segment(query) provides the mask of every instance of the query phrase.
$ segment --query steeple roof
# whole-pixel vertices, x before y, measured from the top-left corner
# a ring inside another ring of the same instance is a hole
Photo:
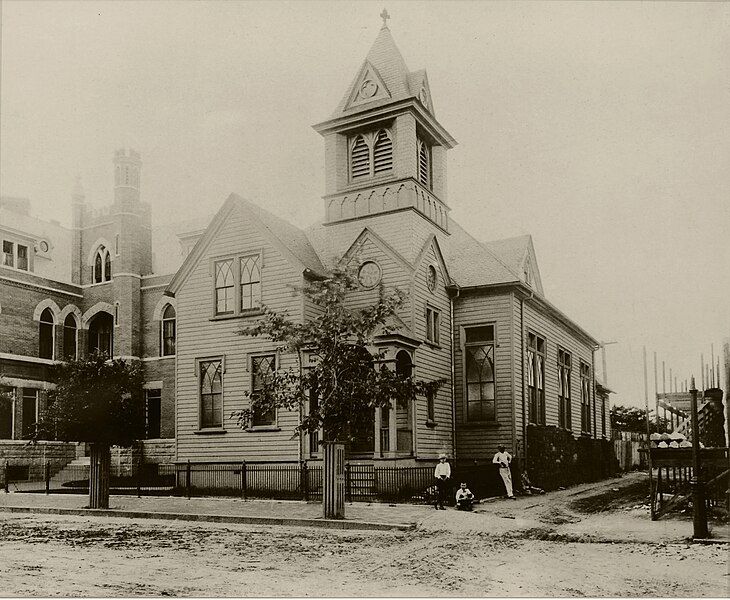
[[[348,115],[409,98],[419,98],[424,88],[427,99],[424,104],[433,115],[425,70],[410,72],[400,51],[396,45],[388,25],[383,25],[365,60],[332,117]],[[371,87],[366,92],[367,86],[363,87],[368,81],[375,83],[376,88]]]

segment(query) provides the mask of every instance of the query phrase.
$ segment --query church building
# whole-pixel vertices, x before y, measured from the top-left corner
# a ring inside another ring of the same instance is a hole
[[[254,324],[266,307],[304,321],[318,310],[299,290],[308,279],[325,277],[334,266],[346,264],[357,270],[360,288],[346,300],[354,309],[374,303],[381,288],[407,291],[407,299],[399,314],[399,328],[377,338],[375,348],[393,368],[425,381],[446,380],[433,397],[418,397],[409,405],[375,410],[372,434],[351,447],[351,455],[360,460],[399,465],[429,464],[444,452],[457,464],[488,464],[500,444],[522,458],[529,454],[529,428],[551,428],[577,439],[608,439],[608,402],[596,396],[594,356],[598,341],[546,299],[530,235],[481,243],[450,217],[450,207],[460,200],[447,195],[447,153],[457,143],[437,118],[426,70],[409,71],[386,23],[332,115],[314,126],[324,143],[325,177],[322,222],[302,230],[251,201],[232,193],[211,221],[187,224],[174,235],[161,236],[157,249],[148,206],[139,200],[141,158],[135,152],[119,151],[115,157],[115,199],[109,208],[97,214],[87,210],[80,189],[73,195],[71,230],[29,218],[24,202],[6,198],[0,207],[3,259],[0,268],[0,384],[14,389],[15,405],[0,416],[0,439],[22,439],[46,388],[45,370],[52,362],[98,349],[144,361],[148,378],[148,438],[167,441],[166,461],[320,460],[317,436],[292,437],[300,413],[283,409],[256,415],[248,427],[240,428],[230,413],[247,407],[246,393],[255,391],[263,375],[275,369],[307,368],[263,339],[238,336],[239,327]],[[167,265],[156,264],[155,255],[168,256]],[[177,246],[162,253],[162,244]]]

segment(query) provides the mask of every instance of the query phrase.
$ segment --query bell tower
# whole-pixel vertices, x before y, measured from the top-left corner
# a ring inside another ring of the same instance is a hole
[[[448,211],[446,183],[446,151],[457,143],[436,119],[426,71],[409,71],[387,25],[388,11],[382,11],[383,24],[375,41],[351,84],[331,118],[313,127],[325,140],[325,222],[329,224],[371,217],[397,211],[412,211],[444,232],[448,232]]]

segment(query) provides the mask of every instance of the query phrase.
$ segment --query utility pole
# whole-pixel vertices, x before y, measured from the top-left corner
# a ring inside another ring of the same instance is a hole
[[[697,400],[697,390],[695,385],[694,376],[692,376],[691,383],[691,397],[692,441],[693,475],[690,484],[692,491],[693,513],[693,539],[706,539],[708,536],[708,530],[704,490],[704,485],[702,480],[701,465],[698,415]]]

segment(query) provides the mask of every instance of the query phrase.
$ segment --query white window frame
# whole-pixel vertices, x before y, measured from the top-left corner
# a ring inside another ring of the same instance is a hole
[[[224,431],[225,397],[225,378],[226,366],[225,355],[215,355],[211,356],[199,357],[195,359],[195,367],[197,386],[198,418],[198,431]],[[202,400],[202,378],[201,367],[202,363],[214,362],[219,360],[221,364],[221,399],[220,420],[221,424],[218,426],[203,426],[202,417],[203,419]]]
[[[2,256],[2,267],[24,272],[32,272],[31,265],[31,246],[27,243],[21,243],[17,241],[9,239],[3,239]],[[22,247],[26,249],[26,268],[24,269],[19,267],[19,248]],[[11,253],[6,253],[4,248],[5,244],[9,244],[12,246]],[[6,256],[10,256],[14,264],[11,265],[6,264]]]
[[[493,425],[498,423],[497,372],[497,362],[496,358],[498,334],[496,322],[490,321],[465,324],[460,328],[461,353],[463,358],[462,363],[463,407],[463,414],[462,421],[465,423],[477,423]],[[468,372],[467,363],[467,348],[472,347],[488,346],[490,344],[492,348],[492,370],[494,390],[494,396],[492,400],[494,404],[494,419],[469,419],[469,402],[467,372]],[[482,327],[492,327],[492,341],[483,341],[467,342],[467,330]]]
[[[263,313],[263,292],[265,280],[264,265],[264,256],[263,249],[256,249],[251,251],[217,256],[210,258],[209,270],[212,281],[212,295],[211,299],[212,313],[211,319],[216,320],[259,315]],[[241,309],[241,260],[252,257],[258,257],[259,280],[259,306],[249,309]],[[216,264],[229,260],[232,261],[233,287],[233,311],[218,313],[216,278]]]
[[[426,342],[434,346],[440,346],[441,312],[439,309],[430,304],[426,304],[424,313],[426,326],[425,335]],[[433,314],[433,323],[430,322],[429,313]]]
[[[250,394],[253,395],[254,391],[254,372],[253,365],[255,359],[274,356],[274,366],[273,371],[276,372],[280,366],[280,357],[277,351],[273,349],[269,351],[263,351],[250,354],[248,358],[249,382],[249,386]],[[253,414],[247,430],[248,431],[256,432],[263,431],[279,431],[280,429],[278,422],[279,410],[275,407],[273,422],[269,424],[265,424],[253,425]]]
[[[159,340],[159,356],[164,357],[175,356],[177,347],[177,312],[176,308],[173,304],[168,302],[164,306],[160,313]],[[173,320],[173,342],[175,346],[175,352],[169,354],[165,353],[165,344],[164,329],[165,323]],[[169,306],[175,311],[175,318],[165,318],[165,313]]]

